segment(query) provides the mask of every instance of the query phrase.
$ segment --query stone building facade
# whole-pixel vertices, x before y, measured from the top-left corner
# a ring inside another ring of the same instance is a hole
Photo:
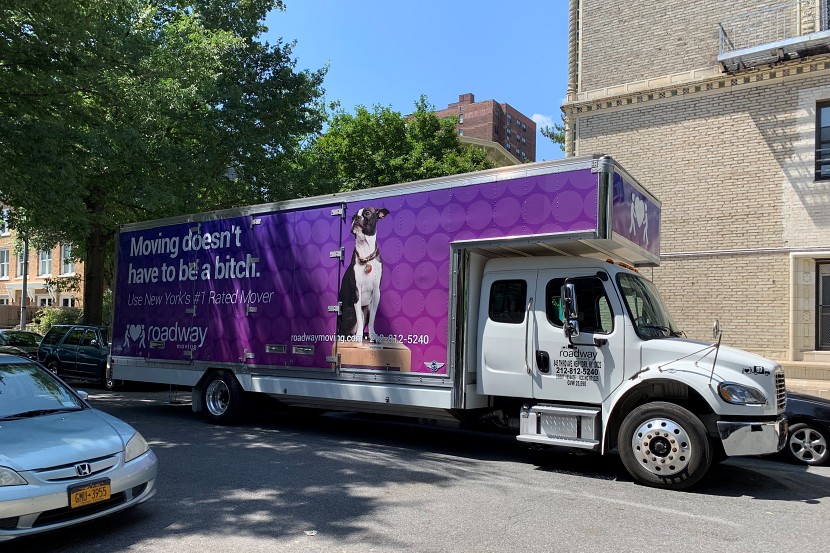
[[[830,39],[827,0],[738,0],[734,2],[669,0],[659,6],[642,1],[619,5],[598,0],[570,0],[569,91],[563,108],[567,123],[566,155],[610,154],[662,200],[662,266],[643,271],[659,285],[680,327],[692,338],[710,339],[713,319],[717,318],[724,332],[724,342],[781,361],[790,375],[799,378],[830,378],[830,164],[821,173],[821,108],[830,98]],[[830,147],[830,108],[825,112],[826,140]]]

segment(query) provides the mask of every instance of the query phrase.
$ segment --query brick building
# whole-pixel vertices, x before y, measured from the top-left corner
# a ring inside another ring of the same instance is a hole
[[[67,307],[81,306],[82,290],[73,291],[57,290],[46,285],[48,279],[82,276],[82,263],[74,261],[71,257],[71,246],[60,244],[49,250],[29,249],[26,289],[27,293],[27,302],[31,307],[30,314],[37,308],[49,305]],[[23,288],[24,256],[15,252],[15,233],[6,225],[7,208],[0,208],[0,328],[13,326],[19,323],[20,317],[19,313]]]
[[[536,125],[534,121],[506,103],[498,103],[493,100],[476,102],[473,93],[460,94],[458,102],[449,104],[447,108],[436,112],[439,118],[454,116],[458,117],[457,130],[462,139],[477,139],[497,143],[519,161],[536,161]]]
[[[669,0],[658,7],[651,2],[637,1],[623,5],[597,0],[570,0],[569,90],[563,108],[567,122],[566,156],[608,152],[663,201],[662,266],[643,271],[659,285],[678,323],[690,338],[710,339],[712,320],[718,317],[727,343],[779,360],[795,378],[830,378],[830,36],[827,0],[738,0],[734,2]]]

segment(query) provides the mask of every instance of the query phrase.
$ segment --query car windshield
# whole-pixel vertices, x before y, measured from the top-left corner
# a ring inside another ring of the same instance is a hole
[[[19,347],[38,347],[40,340],[40,336],[36,334],[27,332],[17,332],[13,333],[7,333],[8,345]]]
[[[45,370],[33,363],[12,363],[8,364],[0,364],[0,421],[4,421],[39,416],[60,412],[80,410],[84,408],[84,404],[67,387]]]
[[[682,332],[677,328],[653,283],[639,276],[626,273],[620,273],[617,278],[623,295],[626,306],[638,336],[644,339],[674,337],[683,336]]]

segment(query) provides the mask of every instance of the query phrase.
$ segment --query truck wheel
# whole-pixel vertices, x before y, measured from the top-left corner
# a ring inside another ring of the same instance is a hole
[[[204,385],[203,402],[207,418],[215,424],[225,425],[237,422],[242,416],[244,412],[244,392],[241,386],[233,374],[226,371],[217,371],[210,375]]]
[[[713,460],[712,448],[704,425],[694,414],[679,405],[663,402],[654,402],[639,406],[626,416],[620,428],[618,436],[618,447],[624,466],[634,479],[647,486],[668,489],[685,489],[694,485],[708,472]]]

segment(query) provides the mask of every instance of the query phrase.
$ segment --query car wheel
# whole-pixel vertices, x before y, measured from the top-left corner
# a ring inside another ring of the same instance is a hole
[[[826,463],[830,457],[827,447],[830,439],[825,430],[811,423],[795,423],[788,430],[787,444],[785,451],[788,458],[794,462],[813,466]]]
[[[58,360],[51,360],[47,363],[47,367],[51,372],[57,376],[60,376],[60,364]]]
[[[204,412],[209,420],[214,423],[223,425],[237,423],[243,416],[245,407],[244,402],[244,391],[234,375],[226,371],[218,371],[211,374],[206,381],[204,386],[203,397]]]
[[[679,405],[663,402],[654,402],[639,406],[625,417],[618,434],[618,449],[625,468],[639,482],[648,486],[667,489],[686,489],[701,480],[709,470],[713,460],[713,452],[704,424],[692,413]]]

